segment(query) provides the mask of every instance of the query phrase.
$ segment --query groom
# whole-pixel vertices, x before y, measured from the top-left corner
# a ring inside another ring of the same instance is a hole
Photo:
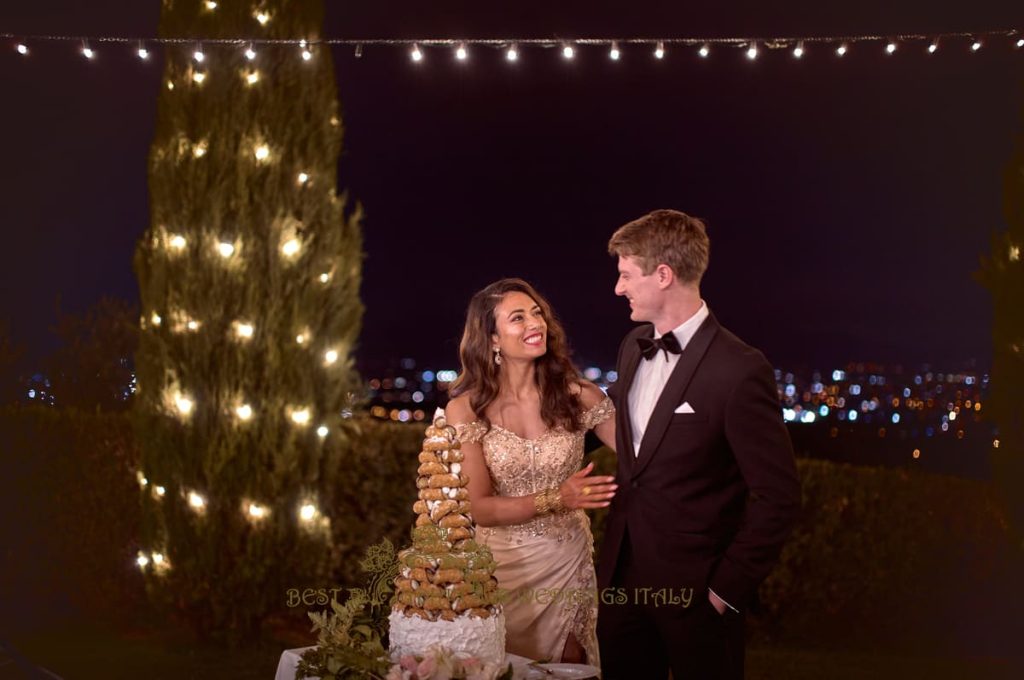
[[[631,678],[662,680],[671,668],[675,680],[734,679],[743,678],[745,612],[774,563],[799,511],[800,491],[791,442],[784,427],[773,369],[762,354],[719,325],[700,295],[699,284],[708,264],[709,242],[702,221],[673,210],[657,210],[619,228],[609,241],[609,252],[619,260],[615,294],[628,298],[632,320],[644,323],[625,336],[617,360],[618,379],[609,391],[617,409],[618,490],[609,514],[598,567],[598,583],[601,594],[598,628],[604,680]]]

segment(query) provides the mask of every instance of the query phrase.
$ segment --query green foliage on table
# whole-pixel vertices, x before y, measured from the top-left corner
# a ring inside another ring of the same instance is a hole
[[[367,549],[365,558],[358,563],[368,577],[367,588],[351,588],[344,604],[332,599],[330,611],[310,612],[309,617],[318,636],[316,647],[303,653],[297,672],[297,678],[318,677],[322,680],[369,678],[382,678],[390,669],[387,647],[388,620],[393,590],[392,584],[397,571],[397,560],[393,543],[386,539]]]

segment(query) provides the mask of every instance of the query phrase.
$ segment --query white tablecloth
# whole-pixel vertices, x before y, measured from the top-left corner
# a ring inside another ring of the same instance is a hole
[[[297,667],[301,654],[312,647],[304,647],[293,649],[285,650],[281,656],[274,680],[295,680]],[[529,680],[536,678],[544,677],[543,673],[528,666],[530,659],[511,654],[506,654],[507,661],[513,664],[514,680]]]
[[[275,677],[275,680],[295,680],[297,667],[302,653],[314,647],[307,647],[285,650],[280,658]]]

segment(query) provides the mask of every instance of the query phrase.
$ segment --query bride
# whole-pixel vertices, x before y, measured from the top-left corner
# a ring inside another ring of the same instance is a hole
[[[498,565],[496,575],[500,587],[508,593],[505,603],[508,651],[531,659],[600,664],[596,634],[597,597],[590,523],[584,510],[608,506],[615,492],[614,476],[589,476],[593,463],[581,469],[585,432],[592,427],[605,445],[615,447],[614,406],[598,387],[582,379],[570,361],[565,334],[546,301],[522,279],[502,279],[477,292],[470,301],[460,349],[462,368],[446,411],[461,440],[478,540],[490,547]]]

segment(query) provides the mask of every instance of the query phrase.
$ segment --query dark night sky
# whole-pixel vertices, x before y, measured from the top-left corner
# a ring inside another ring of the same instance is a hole
[[[510,69],[499,52],[476,48],[468,65],[457,65],[448,51],[431,52],[418,68],[398,48],[368,48],[358,61],[346,47],[333,51],[347,130],[339,182],[365,205],[366,266],[363,293],[367,306],[360,358],[363,366],[410,355],[437,367],[453,367],[464,307],[473,291],[499,276],[523,275],[548,295],[564,321],[580,362],[611,365],[620,336],[630,328],[626,304],[612,294],[614,263],[605,253],[606,239],[619,224],[657,207],[674,207],[708,219],[713,259],[702,292],[720,321],[781,365],[829,368],[852,359],[962,366],[972,356],[987,364],[991,313],[986,293],[970,278],[994,228],[1001,228],[1001,175],[1022,122],[1024,55],[1004,41],[973,55],[962,40],[927,57],[921,44],[906,44],[891,58],[875,43],[858,45],[840,62],[829,47],[811,46],[802,63],[777,50],[750,64],[737,49],[718,48],[706,63],[679,47],[656,63],[646,47],[626,48],[622,62],[609,62],[605,48],[587,48],[569,65],[552,50],[524,47],[520,63]],[[5,43],[0,54],[2,169],[0,177],[0,222],[6,242],[0,252],[0,313],[37,354],[45,350],[58,295],[65,310],[82,311],[103,295],[138,299],[130,255],[147,222],[146,156],[153,132],[160,62],[141,64],[126,46],[105,46],[93,65],[77,56],[77,45],[37,45],[27,60]],[[971,2],[944,9],[932,2],[768,3],[580,3],[428,3],[387,3],[329,2],[329,37],[705,36],[888,33],[1024,28],[1024,5],[1017,0]],[[40,0],[0,6],[0,32],[144,36],[156,34],[159,2]]]

